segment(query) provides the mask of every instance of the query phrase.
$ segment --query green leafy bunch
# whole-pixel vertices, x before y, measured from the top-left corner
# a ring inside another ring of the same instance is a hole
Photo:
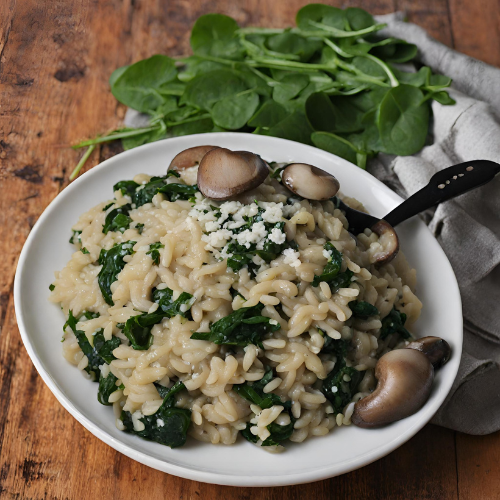
[[[119,139],[127,149],[168,137],[219,131],[239,131],[284,138],[316,146],[342,157],[364,168],[368,159],[379,152],[401,155],[413,155],[424,146],[428,132],[431,99],[446,105],[454,103],[446,91],[451,82],[450,78],[432,73],[429,67],[403,69],[401,63],[411,63],[417,55],[417,47],[401,39],[381,36],[379,32],[385,25],[376,22],[369,13],[359,8],[342,9],[321,4],[308,4],[297,12],[295,28],[282,29],[239,27],[233,18],[219,14],[207,14],[197,19],[191,32],[190,43],[194,55],[174,60],[164,55],[156,55],[116,70],[110,77],[111,91],[118,101],[135,110],[149,115],[149,126],[144,128],[123,128],[74,146],[89,148],[72,175],[73,179],[97,144]]]

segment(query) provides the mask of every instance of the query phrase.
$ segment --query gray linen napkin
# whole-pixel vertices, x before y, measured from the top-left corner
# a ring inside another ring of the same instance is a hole
[[[458,280],[463,302],[464,328],[464,348],[458,375],[448,397],[433,419],[433,423],[470,434],[487,434],[500,429],[500,265],[500,176],[478,189],[442,204],[434,211],[422,215],[449,258]],[[368,165],[368,170],[402,196],[407,197],[422,188],[434,173],[453,164],[475,159],[485,159],[500,162],[500,70],[451,49],[429,37],[421,27],[402,21],[402,12],[378,17],[379,21],[388,23],[382,34],[402,38],[419,46],[419,61],[436,71],[453,78],[453,89],[450,93],[457,102],[455,106],[444,106],[433,102],[433,143],[412,157],[397,157],[381,154]],[[126,126],[148,126],[147,117],[129,109],[125,119]]]
[[[425,214],[424,219],[448,256],[458,280],[463,302],[464,330],[464,349],[458,374],[449,396],[431,422],[462,432],[481,435],[500,430],[500,265],[500,175],[483,187],[442,204],[432,213]],[[475,159],[484,159],[500,162],[500,70],[451,49],[429,37],[423,29],[413,24],[401,21],[401,13],[378,17],[389,25],[381,34],[402,38],[419,46],[419,60],[437,72],[452,77],[454,89],[449,93],[458,103],[453,106],[443,106],[433,101],[433,143],[414,156],[404,157],[380,155],[369,163],[369,171],[404,197],[409,196],[423,187],[434,173],[451,165]]]

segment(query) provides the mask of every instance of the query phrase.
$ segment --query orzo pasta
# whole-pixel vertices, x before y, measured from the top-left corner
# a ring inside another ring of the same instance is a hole
[[[400,252],[390,264],[374,266],[373,255],[379,246],[377,234],[367,230],[356,238],[350,234],[344,213],[336,207],[336,197],[319,203],[292,195],[280,182],[279,165],[271,164],[274,171],[259,187],[228,201],[218,202],[204,198],[196,187],[196,167],[159,178],[142,174],[114,186],[114,199],[101,203],[82,215],[73,228],[72,243],[78,248],[66,266],[56,274],[50,297],[68,316],[62,344],[64,357],[98,384],[98,402],[113,407],[117,428],[173,447],[183,445],[187,435],[211,443],[233,444],[240,435],[270,451],[281,451],[286,441],[301,442],[311,436],[325,436],[337,426],[349,425],[355,403],[375,388],[374,368],[379,357],[390,350],[405,345],[411,326],[420,315],[421,303],[415,295],[415,274]],[[343,201],[354,208],[363,209],[358,201],[342,196]]]

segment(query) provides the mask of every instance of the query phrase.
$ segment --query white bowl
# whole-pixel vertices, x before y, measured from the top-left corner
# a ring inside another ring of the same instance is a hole
[[[172,449],[120,431],[115,427],[112,409],[99,404],[96,397],[97,385],[85,379],[78,370],[63,359],[60,341],[65,320],[59,308],[47,302],[49,285],[53,280],[55,270],[61,269],[74,251],[68,241],[71,226],[78,220],[78,216],[99,202],[111,198],[113,184],[122,179],[131,179],[136,173],[163,175],[173,156],[186,148],[204,144],[213,144],[235,150],[247,150],[260,154],[264,159],[285,162],[297,161],[313,164],[335,175],[340,181],[342,192],[360,200],[372,214],[382,217],[403,200],[371,175],[348,162],[324,151],[292,141],[263,136],[238,133],[215,133],[174,138],[146,145],[111,158],[83,175],[65,189],[47,208],[31,231],[21,254],[15,279],[15,306],[19,328],[27,351],[40,375],[61,404],[86,428],[101,440],[132,459],[165,472],[198,481],[237,486],[269,486],[288,485],[316,481],[351,471],[377,460],[400,446],[420,430],[431,418],[446,398],[457,373],[462,347],[462,319],[460,294],[453,271],[443,251],[423,222],[417,217],[398,226],[402,249],[412,266],[417,269],[418,283],[417,294],[424,304],[422,315],[416,326],[416,336],[436,335],[445,338],[453,349],[452,359],[437,374],[430,399],[419,412],[403,420],[377,430],[367,430],[352,426],[336,428],[327,436],[312,438],[301,444],[287,443],[285,452],[278,455],[270,454],[240,438],[234,446],[211,445],[190,439],[183,448]]]

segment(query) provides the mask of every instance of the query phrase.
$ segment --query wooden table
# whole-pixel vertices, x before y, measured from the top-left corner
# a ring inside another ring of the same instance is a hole
[[[178,55],[187,53],[190,27],[199,15],[216,11],[232,16],[242,25],[288,26],[293,23],[295,13],[307,0],[45,0],[0,0],[0,207],[2,235],[0,239],[0,444],[0,497],[5,498],[139,499],[286,499],[358,498],[389,499],[500,499],[500,433],[483,437],[473,437],[429,425],[394,453],[360,470],[322,482],[286,488],[234,488],[199,483],[160,473],[119,454],[89,433],[62,408],[38,376],[22,344],[16,324],[12,290],[17,258],[30,229],[49,202],[68,184],[68,176],[80,155],[65,146],[119,125],[125,111],[110,94],[107,83],[111,70],[155,53]],[[344,3],[364,7],[376,14],[406,9],[409,20],[424,26],[435,38],[461,51],[495,65],[500,65],[500,3],[496,0],[369,0]],[[114,154],[117,150],[107,146],[94,151],[89,167]]]

